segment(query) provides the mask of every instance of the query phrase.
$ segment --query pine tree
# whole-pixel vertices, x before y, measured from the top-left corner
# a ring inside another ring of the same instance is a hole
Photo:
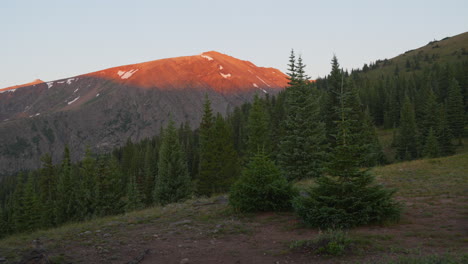
[[[22,172],[17,177],[17,183],[14,191],[12,195],[11,208],[12,214],[11,218],[13,223],[12,230],[15,232],[23,232],[27,230],[27,225],[28,219],[25,211],[24,200],[25,186],[23,182],[24,181]]]
[[[70,151],[67,145],[64,150],[64,156],[61,165],[57,185],[57,191],[60,195],[56,202],[55,208],[56,224],[61,224],[67,221],[71,216],[70,214],[72,210],[71,206],[72,202],[73,192],[73,188],[71,180],[71,166]]]
[[[279,144],[278,162],[288,180],[299,180],[305,178],[317,177],[321,175],[324,165],[326,144],[324,124],[320,121],[319,102],[316,90],[313,90],[306,86],[306,79],[298,79],[297,84],[286,89],[286,100],[285,104],[286,110],[286,116],[283,123],[284,135]],[[302,64],[297,67],[302,68]]]
[[[374,177],[367,171],[362,171],[359,166],[360,147],[358,145],[360,134],[355,127],[358,123],[353,114],[351,109],[345,106],[345,99],[350,95],[342,90],[340,94],[340,105],[336,111],[341,120],[337,124],[336,146],[333,151],[331,162],[328,168],[328,174],[317,179],[317,184],[309,188],[307,196],[301,196],[295,199],[293,205],[296,211],[306,224],[310,226],[324,228],[346,228],[373,223],[379,223],[389,220],[398,220],[400,211],[399,206],[392,198],[394,192],[374,183]]]
[[[295,86],[297,77],[296,63],[294,51],[292,48],[290,57],[289,60],[287,76],[288,74],[288,85],[291,86]]]
[[[439,107],[436,96],[431,89],[428,94],[422,107],[420,121],[418,123],[418,127],[420,135],[423,140],[422,144],[425,144],[425,140],[427,139],[429,132],[431,128],[435,129],[440,121],[438,120],[439,116]]]
[[[339,67],[338,59],[333,55],[332,62],[332,69],[330,74],[327,79],[327,87],[325,103],[323,107],[323,120],[325,124],[326,134],[329,145],[329,147],[333,148],[336,140],[335,137],[337,133],[336,122],[340,120],[336,113],[335,109],[338,104],[339,106],[339,95],[344,81],[344,77]]]
[[[283,177],[280,170],[275,165],[266,155],[260,152],[251,157],[247,166],[242,172],[242,176],[236,182],[231,189],[229,199],[229,203],[237,210],[244,212],[267,211],[280,211],[290,209],[292,199],[295,194],[292,184]]]
[[[117,163],[115,159],[111,158],[102,158],[98,160],[96,175],[95,190],[94,192],[96,195],[95,209],[96,215],[100,216],[114,214],[121,212],[122,205],[120,202],[122,196],[121,189],[121,177],[119,168]]]
[[[439,110],[439,119],[438,117],[439,123],[437,129],[437,136],[439,143],[441,156],[446,156],[454,154],[454,147],[452,143],[453,136],[452,135],[447,118],[445,108],[444,106],[441,106]]]
[[[136,182],[136,176],[132,175],[129,180],[128,184],[127,185],[127,189],[125,207],[125,211],[128,212],[136,210],[143,208],[142,196],[139,190],[138,186]]]
[[[55,213],[54,209],[55,203],[57,199],[57,180],[55,168],[54,168],[50,154],[46,154],[41,157],[42,167],[40,171],[39,188],[39,198],[42,205],[41,212],[42,217],[41,226],[44,227],[50,227],[55,225]]]
[[[361,132],[360,143],[363,147],[361,158],[361,166],[373,166],[386,163],[386,162],[381,145],[378,138],[377,133],[370,114],[369,108],[366,108],[366,111],[364,112],[363,119],[361,124],[362,130]]]
[[[74,192],[77,198],[76,203],[77,207],[76,212],[77,213],[76,217],[80,219],[85,219],[96,215],[96,207],[98,202],[100,198],[98,193],[96,191],[96,185],[97,183],[96,178],[97,174],[96,161],[92,156],[92,154],[89,148],[86,149],[84,160],[83,158],[78,169],[79,171],[79,179],[80,179],[74,187]],[[76,181],[76,177],[74,180]]]
[[[397,133],[396,138],[397,155],[397,159],[402,160],[409,160],[414,159],[419,157],[419,138],[415,118],[414,109],[410,100],[407,96],[401,110],[401,114],[400,126]]]
[[[188,198],[191,193],[191,185],[189,173],[188,173],[186,157],[181,147],[175,126],[173,121],[170,121],[167,128],[164,131],[159,155],[158,166],[158,174],[155,181],[154,200],[158,203],[163,205],[175,202],[178,202]]]
[[[440,149],[438,140],[432,127],[431,127],[425,141],[425,147],[423,152],[423,156],[429,158],[435,158],[440,156]]]
[[[144,203],[148,206],[153,203],[153,195],[155,184],[155,179],[157,172],[157,161],[158,155],[155,150],[150,141],[146,145],[145,153],[144,170],[145,177],[144,190]]]
[[[464,123],[465,115],[464,111],[463,98],[460,87],[455,79],[452,79],[449,85],[448,89],[448,93],[446,103],[447,119],[452,133],[454,137],[458,139],[460,145],[461,145],[464,132]]]
[[[270,137],[269,118],[268,114],[265,109],[264,102],[255,94],[254,101],[251,109],[249,115],[247,127],[248,133],[248,151],[250,157],[260,152],[271,153],[271,148],[273,144]]]
[[[197,192],[202,195],[209,195],[213,192],[211,186],[214,182],[217,174],[217,167],[215,163],[216,157],[215,149],[213,141],[214,135],[214,119],[211,107],[211,103],[207,96],[205,96],[205,102],[203,108],[204,113],[202,119],[199,130],[200,159],[199,166],[199,173],[197,187]]]
[[[35,230],[40,227],[41,221],[40,204],[35,187],[35,178],[33,173],[31,172],[28,177],[24,190],[23,197],[23,212],[24,226],[25,230],[31,231]]]

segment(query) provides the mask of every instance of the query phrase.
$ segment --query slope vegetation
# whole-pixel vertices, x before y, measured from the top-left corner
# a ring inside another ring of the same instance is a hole
[[[411,258],[419,259],[423,258],[461,261],[468,247],[466,236],[467,218],[466,214],[468,175],[468,152],[449,157],[405,162],[372,169],[381,183],[398,189],[397,197],[406,207],[400,223],[387,226],[367,226],[348,232],[352,243],[351,250],[340,257],[323,256],[311,249],[290,247],[303,241],[313,239],[320,235],[320,230],[304,228],[292,213],[264,213],[253,215],[239,215],[231,211],[224,196],[210,199],[191,200],[181,204],[172,204],[165,207],[156,207],[123,215],[97,219],[83,223],[71,224],[55,229],[40,231],[30,234],[17,235],[0,240],[0,256],[7,259],[7,263],[41,254],[58,263],[78,262],[87,263],[127,263],[138,260],[142,263],[178,263],[186,259],[192,263],[287,263],[368,263],[400,261]]]

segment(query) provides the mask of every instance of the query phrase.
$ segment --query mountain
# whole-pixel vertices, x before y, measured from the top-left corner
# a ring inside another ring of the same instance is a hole
[[[409,50],[391,59],[378,60],[374,63],[364,66],[362,70],[368,78],[374,79],[384,76],[389,76],[394,75],[396,70],[401,74],[411,74],[415,72],[422,72],[423,69],[427,67],[432,67],[436,64],[442,67],[448,64],[464,63],[468,58],[468,31],[451,37],[447,37],[440,40],[432,40],[426,45],[416,49]]]
[[[287,83],[286,75],[276,69],[259,67],[250,62],[241,60],[213,51],[198,55],[165,59],[111,68],[95,72],[58,80],[2,89],[0,95],[0,173],[8,173],[23,169],[32,169],[40,166],[40,156],[50,152],[54,160],[60,159],[65,145],[70,146],[72,159],[76,160],[82,157],[87,147],[98,153],[105,152],[123,144],[129,138],[135,141],[157,134],[170,118],[178,123],[189,122],[193,128],[199,125],[205,94],[210,98],[214,111],[224,114],[245,102],[250,101],[255,93],[264,94],[268,93],[275,94],[284,88]]]
[[[37,79],[33,81],[25,84],[17,85],[9,87],[3,88],[0,89],[0,93],[7,91],[13,92],[15,89],[23,87],[30,86],[38,84],[43,83],[43,81],[39,79]]]

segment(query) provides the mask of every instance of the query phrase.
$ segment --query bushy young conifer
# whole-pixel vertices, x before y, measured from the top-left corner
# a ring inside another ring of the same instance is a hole
[[[242,212],[273,211],[281,211],[291,209],[291,201],[296,192],[293,188],[292,184],[286,180],[279,170],[266,154],[262,153],[258,153],[251,157],[247,167],[242,171],[242,175],[236,183],[232,187],[230,193],[229,202],[233,208]]]

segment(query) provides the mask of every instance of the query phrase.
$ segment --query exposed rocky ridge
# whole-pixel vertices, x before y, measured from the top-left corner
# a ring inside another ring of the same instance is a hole
[[[60,159],[65,145],[69,145],[73,161],[81,158],[87,146],[100,154],[124,143],[129,138],[135,141],[157,134],[171,116],[177,123],[189,121],[194,128],[199,124],[202,112],[202,106],[205,94],[210,98],[214,111],[225,114],[236,106],[252,99],[254,94],[276,93],[284,87],[287,81],[284,74],[275,69],[257,67],[251,63],[215,52],[211,52],[193,56],[162,60],[118,67],[51,82],[36,84],[0,93],[0,173],[8,173],[23,169],[32,169],[40,166],[40,156],[46,153],[51,153],[55,161]]]

